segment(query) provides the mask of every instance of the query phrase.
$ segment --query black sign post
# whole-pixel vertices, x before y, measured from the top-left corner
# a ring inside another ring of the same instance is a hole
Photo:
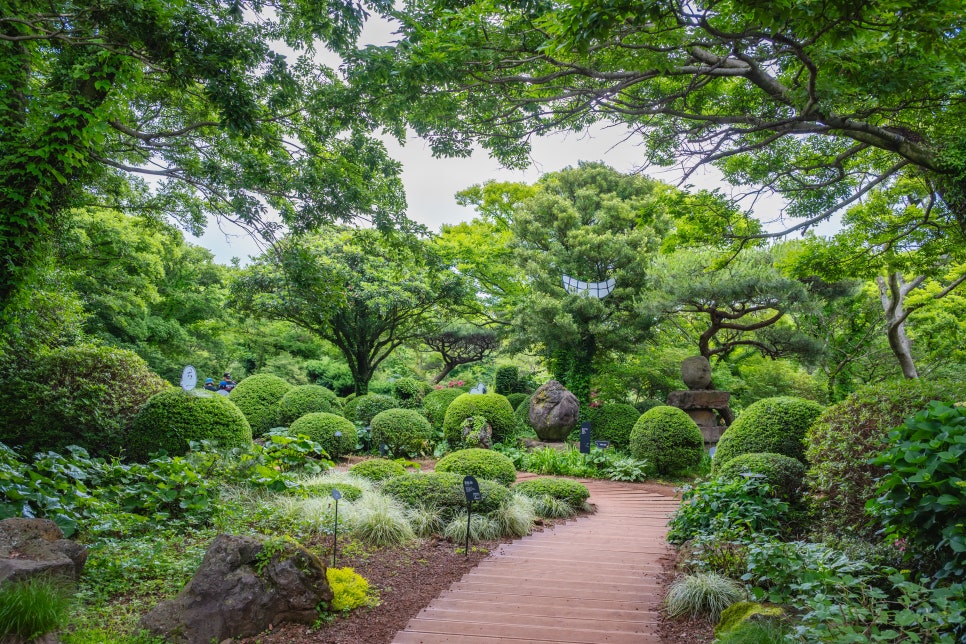
[[[337,489],[332,489],[331,495],[335,502],[334,526],[333,537],[333,544],[332,567],[335,568],[336,566],[337,539],[338,525],[338,502],[341,497],[341,492]]]
[[[475,477],[467,475],[463,481],[464,492],[468,505],[468,513],[466,537],[465,550],[465,555],[468,559],[472,507],[473,501],[482,501],[482,496],[479,485]]]
[[[579,452],[585,454],[590,454],[591,434],[591,422],[585,422],[581,424],[579,438]]]

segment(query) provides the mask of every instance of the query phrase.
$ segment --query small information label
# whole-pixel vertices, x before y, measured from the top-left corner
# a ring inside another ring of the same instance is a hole
[[[467,501],[481,501],[482,497],[479,485],[476,479],[472,476],[465,476],[463,482],[465,496]]]
[[[183,390],[189,392],[193,390],[197,383],[197,376],[195,368],[189,365],[184,368],[181,379],[180,384]]]
[[[331,492],[331,496],[334,500],[339,501],[342,497],[341,492],[337,489],[333,489]]]
[[[580,453],[588,454],[590,453],[591,435],[591,422],[585,422],[581,424],[579,439],[580,443],[579,448]]]
[[[595,441],[595,445],[600,449],[605,449],[609,447],[610,443],[609,441]]]

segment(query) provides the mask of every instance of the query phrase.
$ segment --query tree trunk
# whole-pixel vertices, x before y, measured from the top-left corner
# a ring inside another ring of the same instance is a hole
[[[910,379],[915,379],[919,377],[911,351],[911,344],[905,332],[904,323],[909,314],[904,307],[905,296],[912,290],[920,285],[925,278],[921,276],[916,277],[913,281],[906,283],[900,273],[892,272],[886,277],[880,276],[876,278],[880,293],[880,299],[885,314],[886,324],[886,333],[890,347],[898,361],[904,377]]]
[[[442,371],[433,379],[433,384],[439,384],[457,365],[454,363],[445,363]]]

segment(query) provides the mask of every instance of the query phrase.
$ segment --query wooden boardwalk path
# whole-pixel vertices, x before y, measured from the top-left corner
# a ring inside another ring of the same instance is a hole
[[[394,644],[478,644],[507,643],[658,644],[657,623],[662,597],[658,576],[661,570],[659,559],[669,551],[665,541],[667,516],[678,506],[675,499],[645,490],[634,484],[582,479],[591,492],[590,502],[597,506],[597,513],[535,533],[503,546],[424,608],[393,640]],[[522,473],[518,480],[533,477]]]

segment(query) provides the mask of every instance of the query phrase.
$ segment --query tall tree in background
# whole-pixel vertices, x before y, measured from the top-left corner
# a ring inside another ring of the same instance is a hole
[[[318,234],[288,237],[242,272],[232,287],[233,301],[241,311],[265,318],[289,321],[332,343],[341,351],[352,373],[356,393],[365,394],[376,368],[402,344],[420,339],[437,331],[449,316],[448,309],[457,306],[471,294],[464,280],[446,267],[426,242],[417,239],[389,240],[373,229],[337,229]]]
[[[500,346],[500,341],[496,333],[491,330],[472,327],[463,327],[443,330],[423,337],[423,342],[432,350],[439,353],[443,362],[443,369],[433,378],[433,384],[438,384],[455,368],[462,365],[481,361],[492,355]]]
[[[367,136],[368,125],[322,98],[340,90],[336,73],[313,62],[316,43],[344,51],[355,41],[365,16],[360,3],[337,0],[332,2],[225,0],[170,2],[163,0],[94,0],[90,2],[9,0],[0,14],[0,313],[49,249],[48,242],[67,229],[65,213],[74,206],[111,204],[126,212],[173,218],[197,232],[210,214],[226,218],[270,238],[280,225],[266,215],[272,210],[293,229],[302,230],[327,222],[364,217],[383,227],[393,225],[405,208],[397,164],[389,160],[382,145]],[[298,53],[293,61],[275,51],[281,41]],[[391,3],[375,1],[385,9]]]

